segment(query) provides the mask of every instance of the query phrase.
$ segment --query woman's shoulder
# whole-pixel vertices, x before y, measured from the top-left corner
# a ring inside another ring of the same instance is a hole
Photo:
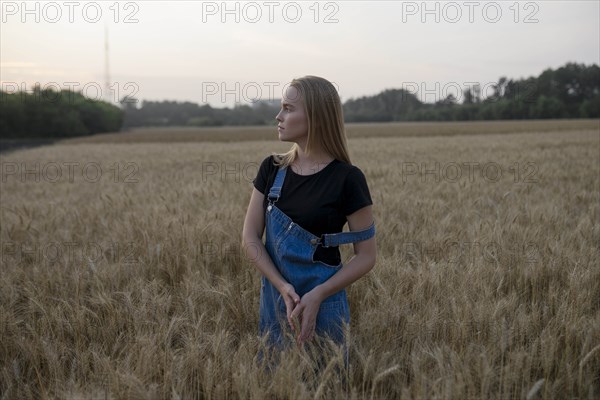
[[[282,160],[282,156],[280,154],[272,153],[264,158],[262,162],[262,164],[265,164],[276,165],[276,161],[280,161]]]
[[[364,175],[363,171],[357,166],[340,160],[335,159],[337,160],[337,170],[341,173],[343,173],[346,177],[351,176],[364,176]]]
[[[276,159],[277,155],[275,154],[271,154],[267,156],[262,160],[262,161],[259,169],[264,171],[268,174],[272,173],[278,169],[278,167],[276,163]]]
[[[274,155],[272,154],[270,154],[263,159],[261,163],[261,168],[264,167],[274,166]]]

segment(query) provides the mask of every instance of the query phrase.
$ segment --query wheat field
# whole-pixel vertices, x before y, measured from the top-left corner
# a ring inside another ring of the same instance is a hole
[[[1,251],[0,302],[0,399],[600,399],[600,120],[581,121],[503,122],[448,124],[373,124],[349,127],[349,146],[353,163],[365,172],[374,204],[378,258],[374,270],[348,288],[351,316],[349,335],[349,369],[343,370],[343,351],[328,343],[284,351],[275,370],[269,372],[256,362],[264,343],[257,335],[260,276],[240,244],[243,221],[258,166],[267,155],[290,147],[262,133],[250,141],[214,139],[214,133],[170,141],[169,132],[142,134],[146,139],[134,142],[126,134],[78,139],[2,155],[0,226]],[[351,256],[352,246],[342,246],[343,260]],[[326,360],[322,368],[315,368],[316,353]],[[243,128],[228,128],[236,139]]]

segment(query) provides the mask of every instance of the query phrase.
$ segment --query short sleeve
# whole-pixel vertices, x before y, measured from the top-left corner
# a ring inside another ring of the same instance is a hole
[[[346,177],[343,188],[342,209],[345,215],[347,216],[364,207],[373,204],[372,201],[366,179],[362,171],[357,167],[353,167]]]
[[[269,173],[270,168],[269,168],[272,163],[272,156],[267,156],[262,162],[260,166],[256,177],[253,181],[254,187],[264,195],[267,184]]]

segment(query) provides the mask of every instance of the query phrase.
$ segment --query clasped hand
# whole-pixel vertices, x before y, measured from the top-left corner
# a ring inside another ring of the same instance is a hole
[[[316,325],[316,320],[322,300],[315,289],[310,291],[300,298],[291,284],[286,284],[281,293],[285,303],[287,318],[293,332],[297,335],[296,340],[299,345],[314,337]],[[301,323],[298,328],[296,321],[300,317]]]

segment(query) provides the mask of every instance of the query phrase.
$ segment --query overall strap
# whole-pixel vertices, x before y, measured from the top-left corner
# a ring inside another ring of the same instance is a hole
[[[287,169],[287,165],[283,167],[280,167],[278,171],[273,184],[268,195],[269,203],[271,204],[277,201],[280,196],[281,189],[284,181]]]
[[[373,222],[370,227],[363,230],[357,231],[342,232],[338,233],[330,234],[323,234],[321,241],[322,247],[331,247],[338,246],[341,244],[345,244],[357,242],[369,239],[375,235],[375,223]]]

